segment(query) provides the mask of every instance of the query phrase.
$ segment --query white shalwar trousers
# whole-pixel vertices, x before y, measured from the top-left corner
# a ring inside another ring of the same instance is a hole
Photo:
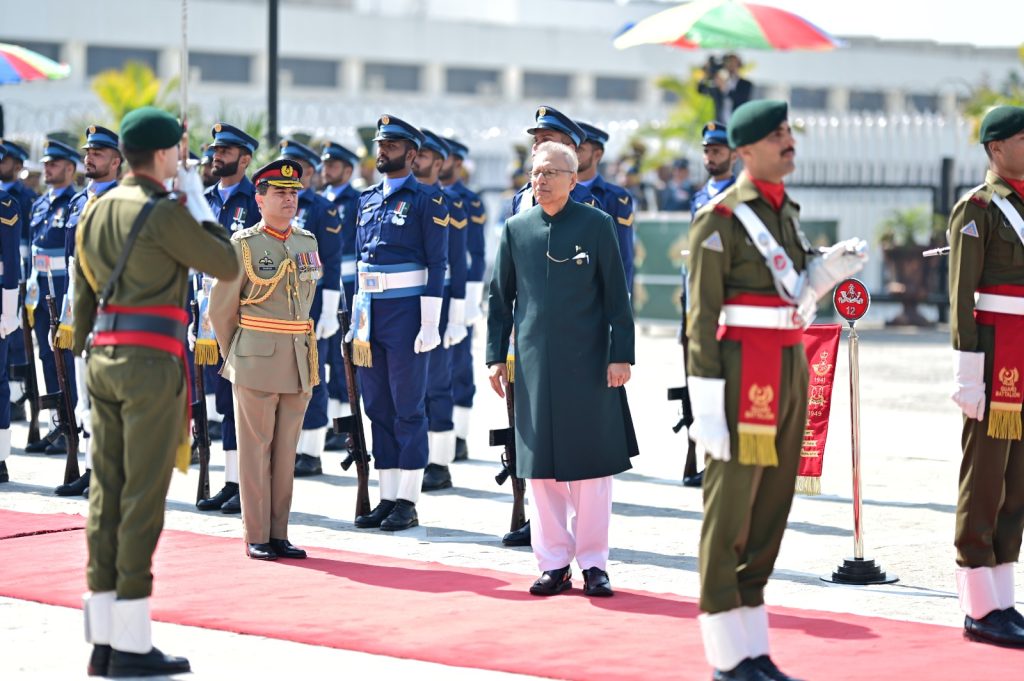
[[[581,570],[597,567],[605,571],[609,552],[609,531],[612,503],[612,476],[568,482],[560,482],[553,479],[528,479],[531,501],[529,509],[533,550],[541,572],[569,566],[574,556]]]

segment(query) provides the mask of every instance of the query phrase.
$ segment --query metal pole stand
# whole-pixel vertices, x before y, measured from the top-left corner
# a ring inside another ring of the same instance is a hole
[[[860,419],[858,335],[855,326],[857,320],[864,316],[870,303],[870,296],[865,286],[857,279],[847,279],[839,285],[834,296],[834,303],[839,314],[847,320],[849,325],[848,339],[849,357],[851,425],[853,523],[854,527],[854,556],[846,559],[828,576],[822,576],[821,580],[842,584],[854,585],[889,584],[898,581],[898,577],[887,573],[872,559],[865,558],[863,548],[863,526],[861,484],[860,439]]]

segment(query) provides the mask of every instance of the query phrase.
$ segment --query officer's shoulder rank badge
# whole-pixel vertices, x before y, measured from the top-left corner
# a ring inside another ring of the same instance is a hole
[[[973,237],[977,238],[979,235],[978,229],[975,221],[972,220],[964,226],[960,231],[962,234]]]
[[[723,252],[724,249],[721,237],[719,232],[717,230],[702,242],[702,247],[715,252]]]

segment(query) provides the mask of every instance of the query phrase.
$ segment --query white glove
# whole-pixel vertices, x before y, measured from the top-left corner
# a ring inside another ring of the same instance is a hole
[[[730,436],[725,413],[725,379],[720,379],[697,377],[688,377],[687,382],[694,420],[688,431],[690,439],[695,442],[698,456],[708,454],[713,459],[727,462],[731,459]]]
[[[350,325],[348,332],[343,339],[343,343],[348,344],[352,343],[354,339],[354,334],[355,332],[354,325]]]
[[[5,338],[20,327],[21,322],[20,318],[18,302],[19,293],[18,289],[3,289],[2,294],[2,312],[0,312],[0,338]]]
[[[338,309],[340,301],[340,290],[324,289],[322,293],[322,306],[321,313],[316,326],[316,336],[317,340],[329,338],[338,332],[340,325],[337,316]]]
[[[467,281],[466,286],[466,294],[465,325],[468,327],[474,325],[482,316],[481,304],[484,286],[484,282]]]
[[[194,353],[195,348],[197,339],[195,321],[188,325],[187,334],[187,339],[189,351]]]
[[[863,239],[853,238],[840,242],[829,248],[819,257],[812,259],[808,265],[808,283],[814,290],[819,299],[830,293],[836,284],[860,271],[868,259],[867,251],[868,245]]]
[[[186,206],[192,216],[200,223],[206,222],[217,223],[218,221],[204,195],[204,188],[197,168],[187,169],[179,167],[176,184],[177,190],[186,197]]]
[[[421,316],[421,328],[414,342],[414,353],[429,352],[440,345],[441,341],[438,329],[443,298],[420,296]]]
[[[981,421],[984,419],[986,402],[986,387],[983,376],[984,370],[984,352],[972,352],[954,351],[954,378],[955,390],[951,397],[967,417]]]
[[[456,345],[463,341],[466,337],[468,333],[465,321],[466,300],[462,299],[451,299],[450,304],[446,328],[444,338],[444,346],[446,349]]]

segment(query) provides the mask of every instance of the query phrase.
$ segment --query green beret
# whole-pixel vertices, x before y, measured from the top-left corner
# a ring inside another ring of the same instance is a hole
[[[741,105],[735,109],[728,123],[728,137],[729,145],[734,148],[755,143],[766,137],[788,118],[788,103],[780,100],[753,100]]]
[[[980,140],[982,144],[993,141],[1003,140],[1016,134],[1024,129],[1024,107],[1004,105],[993,108],[985,115],[980,128]]]
[[[169,113],[157,108],[148,106],[133,110],[126,114],[121,122],[120,129],[121,141],[125,148],[144,150],[158,150],[173,147],[180,143],[183,133],[183,128],[177,119]]]

